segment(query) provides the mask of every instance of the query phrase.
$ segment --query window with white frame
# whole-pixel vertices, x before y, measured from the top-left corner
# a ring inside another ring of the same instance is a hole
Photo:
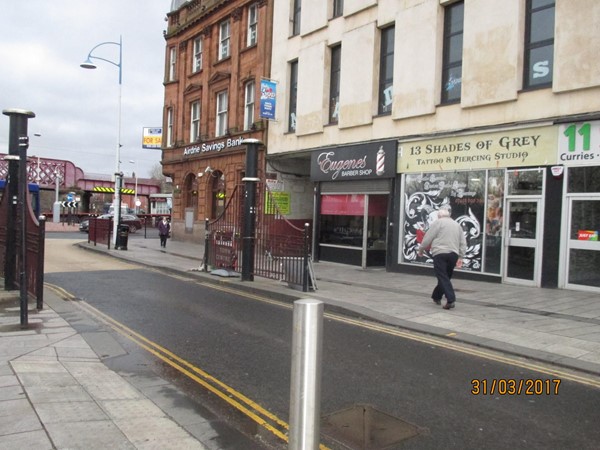
[[[169,60],[168,77],[168,81],[173,81],[175,80],[176,72],[176,67],[177,51],[176,47],[172,47],[169,51]]]
[[[524,88],[531,88],[548,87],[552,85],[553,73],[554,39],[555,9],[555,0],[528,0],[526,12],[525,58]]]
[[[252,126],[254,122],[255,91],[255,81],[251,81],[245,84],[245,99],[244,122],[244,130],[249,130]]]
[[[219,29],[219,61],[230,56],[230,21],[226,20],[220,24]]]
[[[166,127],[166,141],[167,147],[172,147],[174,142],[173,137],[173,108],[168,108],[167,110]]]
[[[228,126],[228,91],[222,91],[217,94],[216,105],[216,137],[222,136],[226,134]]]
[[[256,45],[257,41],[257,36],[258,14],[258,5],[259,4],[255,3],[250,5],[248,9],[248,22],[247,45],[248,47]]]
[[[194,73],[198,72],[202,70],[203,54],[203,41],[201,36],[194,38],[193,45],[193,71]]]
[[[190,142],[195,142],[199,139],[200,135],[200,101],[193,101],[190,106]]]

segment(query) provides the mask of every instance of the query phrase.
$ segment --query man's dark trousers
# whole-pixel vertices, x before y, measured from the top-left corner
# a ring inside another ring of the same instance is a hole
[[[453,303],[456,299],[454,290],[451,281],[452,276],[459,256],[455,253],[445,253],[433,256],[434,269],[438,282],[432,293],[432,299],[436,300],[441,300],[443,295],[445,295],[448,303]]]

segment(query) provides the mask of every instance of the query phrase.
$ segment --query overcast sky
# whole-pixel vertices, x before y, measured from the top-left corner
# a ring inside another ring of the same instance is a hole
[[[111,174],[115,171],[118,121],[118,67],[100,60],[92,60],[99,68],[85,71],[80,66],[95,45],[108,41],[118,42],[122,34],[122,69],[121,170],[129,177],[135,165],[138,177],[148,177],[152,168],[160,161],[161,150],[142,149],[142,127],[161,127],[164,95],[163,81],[165,44],[163,33],[167,25],[165,18],[172,0],[0,0],[0,31],[0,110],[16,108],[33,111],[37,116],[29,121],[28,132],[30,139],[28,155],[69,160],[88,173]],[[8,153],[9,116],[0,115],[0,153]],[[118,63],[118,45],[101,45],[92,54]]]

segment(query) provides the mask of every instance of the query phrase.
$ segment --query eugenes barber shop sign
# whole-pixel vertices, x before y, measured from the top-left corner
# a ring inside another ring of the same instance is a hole
[[[322,149],[312,152],[311,159],[311,181],[335,181],[365,179],[390,178],[395,176],[397,153],[396,140],[377,142],[364,144]]]

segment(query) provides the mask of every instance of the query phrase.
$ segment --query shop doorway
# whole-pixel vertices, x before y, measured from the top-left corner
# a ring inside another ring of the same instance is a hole
[[[562,258],[566,265],[565,275],[567,288],[600,292],[600,272],[598,268],[600,264],[600,243],[598,235],[600,228],[600,194],[589,193],[582,195],[571,195],[568,199],[568,230],[569,234],[566,244],[566,258]]]
[[[541,199],[529,198],[507,199],[506,229],[505,238],[504,281],[512,283],[539,287],[541,276],[541,260],[542,226]]]

